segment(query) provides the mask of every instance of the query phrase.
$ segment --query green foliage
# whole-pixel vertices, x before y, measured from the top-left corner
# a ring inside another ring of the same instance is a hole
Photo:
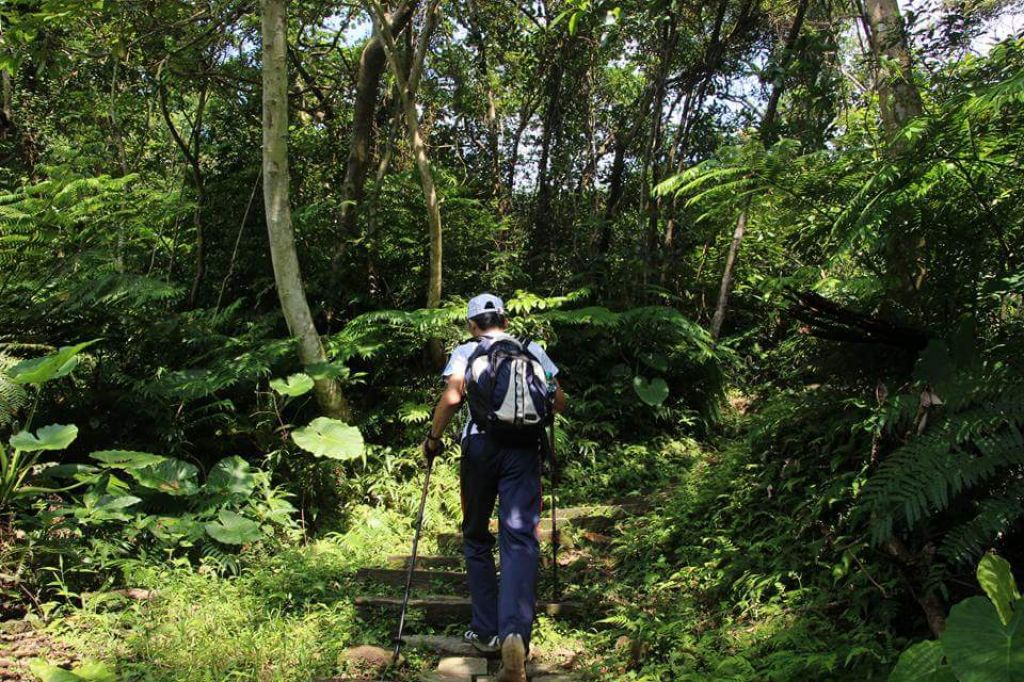
[[[117,682],[118,676],[105,664],[93,661],[85,661],[71,670],[58,667],[39,659],[30,662],[29,670],[42,682]]]
[[[274,379],[270,381],[270,387],[282,395],[289,397],[297,397],[303,395],[313,389],[314,383],[312,378],[308,375],[303,373],[299,373],[290,376],[285,379]]]
[[[362,436],[358,428],[345,424],[338,420],[325,417],[318,417],[307,426],[293,431],[291,435],[296,445],[318,457],[322,457],[338,460],[347,460],[362,457],[364,445]]]
[[[56,424],[39,428],[35,434],[25,431],[20,432],[12,436],[10,440],[10,446],[17,451],[33,452],[47,450],[64,450],[74,441],[78,434],[78,428],[73,425],[62,425]]]
[[[1000,557],[989,554],[982,558],[977,571],[978,580],[988,597],[970,597],[952,607],[942,637],[937,641],[925,641],[914,645],[903,653],[889,678],[891,682],[905,682],[928,679],[957,680],[964,682],[992,682],[1017,679],[1024,674],[1024,604],[1007,562]]]
[[[1019,379],[1002,368],[960,368],[920,391],[893,397],[890,410],[884,414],[881,427],[895,437],[908,432],[906,443],[887,455],[864,488],[862,506],[871,519],[872,537],[878,542],[896,532],[896,523],[911,529],[954,508],[956,522],[971,524],[967,533],[953,526],[941,547],[944,557],[959,562],[976,557],[1021,511],[1006,507],[1003,501],[1014,498],[1017,482],[1008,474],[1022,463],[1024,416],[1024,390]]]

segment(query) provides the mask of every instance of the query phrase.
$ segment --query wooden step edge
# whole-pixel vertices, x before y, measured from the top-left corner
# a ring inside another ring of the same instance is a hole
[[[467,597],[448,595],[428,595],[410,598],[409,608],[422,608],[426,609],[435,608],[449,609],[460,608],[471,609],[471,600]],[[538,601],[536,607],[537,611],[549,615],[570,615],[581,611],[581,605],[576,602],[552,602]],[[402,597],[378,596],[356,596],[355,601],[356,606],[365,607],[400,608],[402,603]]]
[[[467,573],[460,571],[421,569],[415,569],[412,574],[412,586],[420,588],[427,588],[437,585],[442,585],[452,588],[464,589],[468,587],[467,582]],[[408,568],[376,568],[370,567],[357,569],[356,576],[360,579],[390,586],[404,586],[408,577]]]

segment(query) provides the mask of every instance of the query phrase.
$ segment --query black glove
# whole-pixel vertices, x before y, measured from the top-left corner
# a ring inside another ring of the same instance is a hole
[[[429,432],[422,444],[422,450],[429,467],[433,462],[436,457],[443,449],[443,443],[441,437],[433,437]]]

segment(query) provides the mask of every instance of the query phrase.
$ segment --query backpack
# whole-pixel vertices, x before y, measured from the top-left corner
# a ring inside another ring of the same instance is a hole
[[[506,335],[479,338],[477,347],[468,359],[465,382],[467,399],[471,417],[479,430],[507,443],[530,445],[536,443],[553,416],[553,407],[550,395],[552,387],[541,364],[528,348],[529,342]]]

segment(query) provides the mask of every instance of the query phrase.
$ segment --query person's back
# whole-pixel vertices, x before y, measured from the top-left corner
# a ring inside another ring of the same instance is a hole
[[[460,475],[463,511],[464,553],[472,602],[472,622],[464,638],[484,653],[501,649],[503,662],[498,682],[525,682],[525,659],[534,618],[539,545],[536,529],[540,522],[542,442],[528,409],[524,419],[484,418],[485,409],[478,406],[468,418],[462,432]],[[559,370],[537,343],[525,344],[506,335],[507,319],[502,301],[497,296],[483,294],[470,300],[466,317],[473,339],[455,348],[443,373],[447,386],[436,407],[431,429],[422,447],[429,461],[441,450],[441,436],[465,396],[469,363],[474,362],[469,382],[477,381],[489,360],[486,350],[495,343],[508,342],[510,355],[520,354],[538,365],[544,376],[536,381],[552,383],[550,408],[559,412],[564,406],[564,397],[555,377]],[[499,541],[503,576],[499,587],[493,553],[495,539],[488,526],[496,498],[499,506]],[[498,419],[511,424],[499,430]],[[521,403],[525,394],[521,389],[517,403]],[[505,385],[495,390],[509,390]],[[515,432],[526,436],[512,437]]]

